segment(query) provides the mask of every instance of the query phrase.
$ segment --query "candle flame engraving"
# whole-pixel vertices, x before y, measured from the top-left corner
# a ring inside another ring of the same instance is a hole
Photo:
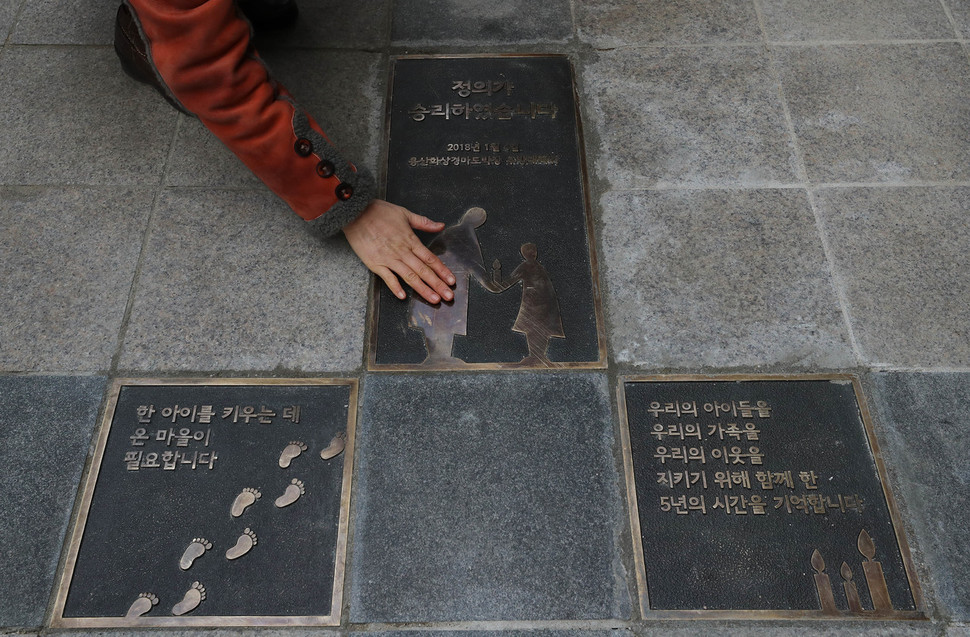
[[[818,549],[815,549],[812,555],[811,560],[811,564],[813,568],[818,573],[823,573],[825,569],[825,564],[823,559]]]
[[[858,538],[857,545],[858,549],[867,559],[867,561],[871,561],[875,558],[876,548],[872,539],[865,529],[863,529]]]
[[[847,563],[843,562],[841,566],[840,573],[844,581],[851,582],[853,578],[853,573],[851,569]]]

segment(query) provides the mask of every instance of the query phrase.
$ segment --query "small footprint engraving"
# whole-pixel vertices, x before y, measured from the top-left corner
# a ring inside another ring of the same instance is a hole
[[[152,607],[158,604],[159,602],[158,598],[153,593],[141,593],[137,599],[132,604],[124,617],[130,618],[139,617],[145,614],[152,609]]]
[[[212,543],[203,538],[193,538],[192,543],[187,547],[180,560],[179,566],[183,570],[187,570],[193,565],[194,561],[200,557],[208,550],[212,548]]]
[[[172,615],[179,616],[187,613],[198,607],[200,603],[206,599],[206,592],[205,588],[199,581],[195,581],[184,595],[183,599],[172,608]]]
[[[231,515],[234,517],[240,517],[246,509],[261,497],[261,493],[258,489],[252,488],[244,488],[242,492],[237,496],[233,502],[231,509]]]
[[[346,443],[346,433],[342,431],[337,433],[331,441],[328,447],[322,450],[320,455],[322,459],[327,460],[334,458],[344,451]]]
[[[286,468],[290,466],[291,461],[301,455],[308,447],[303,441],[291,441],[283,450],[279,459],[279,466],[282,468]]]
[[[257,543],[257,536],[250,528],[246,528],[239,537],[235,545],[225,552],[227,560],[234,560],[248,553]]]
[[[275,504],[279,509],[290,505],[297,501],[301,495],[305,494],[304,482],[296,478],[293,478],[290,485],[288,485],[283,495],[276,499]]]

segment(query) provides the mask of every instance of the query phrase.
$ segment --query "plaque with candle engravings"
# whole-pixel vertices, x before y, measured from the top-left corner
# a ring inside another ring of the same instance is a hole
[[[605,367],[605,347],[587,195],[582,145],[571,64],[566,56],[403,57],[394,60],[388,110],[386,199],[448,225],[443,232],[421,238],[457,276],[453,301],[432,306],[410,291],[407,300],[399,300],[381,284],[375,286],[370,315],[369,368],[383,370],[598,368]]]
[[[620,381],[621,433],[643,616],[694,616],[786,618],[922,619],[920,590],[892,496],[885,483],[885,473],[857,378],[842,375],[818,376],[628,377]]]
[[[357,385],[354,379],[117,379],[109,400],[56,595],[52,626],[74,628],[288,625],[339,625],[348,526]]]

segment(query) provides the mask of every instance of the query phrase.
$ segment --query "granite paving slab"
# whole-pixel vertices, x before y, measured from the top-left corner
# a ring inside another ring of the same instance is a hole
[[[149,87],[136,82],[123,74],[112,48],[73,47],[7,46],[0,61],[0,86],[5,87],[0,99],[0,146],[7,151],[0,155],[0,182],[7,184],[61,184],[116,185],[154,184],[159,181],[176,122],[176,112]]]
[[[634,0],[589,0],[574,3],[579,39],[600,48],[647,44],[705,44],[747,42],[752,43],[759,42],[762,36],[754,3],[750,0]]]
[[[368,274],[342,237],[322,240],[309,233],[304,222],[271,192],[186,189],[165,191],[160,198],[143,264],[120,364],[124,370],[280,370],[311,372],[356,369],[361,363]]]
[[[582,65],[584,89],[588,103],[586,131],[595,130],[595,138],[586,140],[589,148],[594,150],[596,173],[616,188],[642,188],[684,186],[766,187],[795,181],[793,148],[768,59],[760,47],[734,46],[730,47],[620,49],[591,55]]]
[[[120,0],[29,0],[24,7],[10,41],[17,44],[95,44],[104,45],[113,44],[115,17]]]
[[[9,376],[0,378],[0,430],[4,435],[0,450],[0,511],[0,544],[3,548],[3,558],[0,562],[0,580],[7,583],[0,588],[0,626],[32,627],[41,625],[47,607],[64,538],[105,386],[103,377]]]
[[[966,180],[970,175],[970,146],[965,142],[970,136],[970,61],[961,45],[955,43],[895,44],[773,48],[780,72],[794,127],[805,161],[808,177],[813,182],[910,182],[920,180]]]
[[[934,637],[940,634],[941,627],[928,621],[818,621],[813,622],[799,621],[760,621],[756,622],[730,621],[704,621],[702,625],[692,621],[679,621],[677,622],[651,622],[642,627],[638,627],[637,634],[641,637],[667,636],[674,637],[690,637],[702,631],[705,636],[718,637],[792,637],[808,635],[823,637],[842,635],[852,635],[868,637]]]
[[[964,624],[954,624],[947,627],[946,633],[946,637],[965,637],[970,634],[970,625]]]
[[[871,378],[876,390],[873,402],[884,432],[881,437],[887,464],[898,476],[897,487],[908,512],[907,517],[942,614],[959,622],[970,621],[970,600],[966,593],[970,585],[970,528],[967,511],[970,500],[970,471],[965,459],[966,450],[970,444],[970,432],[966,425],[970,415],[970,373],[878,373]]]
[[[355,503],[356,515],[350,598],[350,622],[394,622],[604,619],[629,617],[631,603],[621,559],[619,534],[626,530],[620,498],[609,387],[603,374],[462,373],[447,375],[372,375],[365,378],[358,436]]]
[[[761,0],[760,4],[768,41],[822,41],[845,40],[861,41],[885,39],[915,40],[920,39],[952,39],[955,33],[943,6],[938,0],[884,0],[875,2],[864,0]]]
[[[500,44],[564,43],[571,37],[573,30],[569,0],[548,0],[544,2],[530,2],[526,0],[498,0],[488,3],[480,3],[467,0],[398,0],[394,5],[391,38],[395,45]]]
[[[630,630],[613,629],[609,630],[577,630],[534,629],[530,630],[514,630],[490,631],[480,630],[462,631],[461,636],[466,637],[494,637],[498,634],[509,637],[633,637],[635,633]],[[416,632],[412,630],[405,631],[376,631],[368,633],[374,637],[453,637],[454,631],[432,630],[420,631]]]
[[[382,48],[388,41],[390,26],[390,10],[391,0],[367,0],[360,2],[345,2],[341,0],[298,0],[299,18],[292,27],[275,31],[261,31],[256,34],[255,44],[261,51],[267,46],[294,47],[316,49],[344,49],[373,50]]]
[[[379,54],[359,52],[271,49],[262,53],[276,79],[290,90],[303,108],[315,118],[332,141],[348,160],[375,171],[383,124],[384,68]],[[183,116],[166,178],[168,185],[233,187],[242,186],[262,187],[260,182],[219,140],[209,133],[197,119]]]
[[[750,367],[772,365],[790,368],[831,369],[854,365],[854,357],[815,223],[804,190],[728,190],[637,192],[611,192],[602,198],[601,260],[607,290],[606,307],[613,355],[617,363],[649,368]]]
[[[0,4],[0,43],[5,43],[13,27],[20,9],[24,0],[12,0]]]
[[[945,4],[948,8],[957,28],[959,36],[965,39],[970,38],[970,0],[946,0]]]
[[[970,265],[970,233],[966,221],[970,206],[970,188],[844,188],[820,190],[816,195],[823,228],[829,238],[830,252],[838,280],[844,288],[850,320],[864,360],[868,363],[908,367],[964,367],[970,364],[970,343],[967,338],[967,327],[970,323],[970,282],[966,275]]]
[[[0,250],[4,255],[3,293],[0,297],[0,371],[90,372],[107,369],[118,346],[118,337],[154,196],[149,190],[33,187],[0,187]]]

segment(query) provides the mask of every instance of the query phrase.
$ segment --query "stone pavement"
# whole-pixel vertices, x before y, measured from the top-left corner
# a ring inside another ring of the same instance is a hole
[[[304,233],[300,221],[194,121],[175,112],[151,90],[123,76],[110,45],[115,1],[5,0],[0,8],[0,260],[3,264],[0,321],[0,632],[41,634],[75,498],[109,379],[128,376],[340,376],[362,378],[358,461],[343,626],[320,633],[443,634],[454,629],[531,635],[776,634],[970,635],[970,358],[970,0],[500,0],[485,4],[459,0],[302,0],[300,25],[258,43],[273,70],[351,158],[375,167],[381,154],[389,55],[404,53],[545,52],[569,54],[575,65],[584,126],[609,349],[607,371],[477,376],[368,374],[362,365],[369,277],[341,238],[321,243]],[[640,615],[623,499],[615,398],[616,379],[625,373],[820,372],[847,371],[861,376],[924,592],[927,622],[662,622]],[[389,415],[385,401],[524,383],[538,396],[567,377],[582,387],[577,405],[536,405],[537,427],[499,431],[514,463],[490,457],[492,441],[473,409],[454,424],[416,422],[407,409]],[[496,490],[474,504],[454,483],[485,465]],[[380,443],[418,425],[429,444],[401,450]]]

